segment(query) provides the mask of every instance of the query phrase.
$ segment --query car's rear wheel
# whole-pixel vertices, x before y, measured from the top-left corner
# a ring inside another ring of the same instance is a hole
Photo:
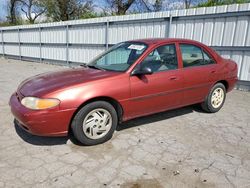
[[[222,107],[225,101],[226,95],[226,90],[225,86],[221,83],[218,83],[213,86],[205,100],[201,105],[204,111],[212,113],[219,111]]]
[[[107,141],[108,140],[112,137],[113,133],[115,130],[118,123],[118,119],[116,110],[115,109],[110,103],[103,101],[97,101],[88,104],[84,106],[78,111],[73,120],[71,125],[72,129],[74,135],[78,141],[85,145],[93,145],[100,144]]]

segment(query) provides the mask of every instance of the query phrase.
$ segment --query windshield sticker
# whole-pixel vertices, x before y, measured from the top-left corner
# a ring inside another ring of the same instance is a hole
[[[145,47],[146,46],[140,45],[131,44],[128,48],[128,49],[137,50],[143,50]]]

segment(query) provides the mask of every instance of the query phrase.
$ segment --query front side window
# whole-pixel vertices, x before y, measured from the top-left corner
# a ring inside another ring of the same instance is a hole
[[[98,57],[88,64],[97,68],[114,71],[120,71],[122,72],[127,70],[142,54],[146,49],[147,47],[144,43],[132,42],[125,42],[116,45],[106,52]]]
[[[178,63],[176,53],[176,49],[174,44],[167,44],[169,45],[164,45],[159,47],[155,49],[142,61],[140,65],[141,67],[145,66],[151,68],[151,69],[153,72],[157,72],[176,69],[178,68]]]
[[[183,67],[186,67],[197,66],[211,64],[215,63],[213,59],[205,52],[199,47],[195,46],[196,45],[186,44],[180,44],[181,53],[182,55]]]

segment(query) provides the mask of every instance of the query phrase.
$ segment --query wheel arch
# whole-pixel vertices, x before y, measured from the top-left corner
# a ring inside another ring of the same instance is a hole
[[[110,103],[115,109],[117,113],[118,118],[118,122],[121,123],[123,118],[123,109],[120,103],[115,99],[110,97],[104,96],[99,96],[97,97],[96,97],[89,99],[85,101],[76,109],[71,118],[68,131],[69,133],[71,130],[71,124],[73,120],[73,119],[79,110],[84,106],[90,103],[97,101],[104,101]]]
[[[225,86],[226,90],[227,91],[228,91],[229,85],[229,83],[225,80],[221,80],[217,81],[214,85],[218,83],[221,83]]]

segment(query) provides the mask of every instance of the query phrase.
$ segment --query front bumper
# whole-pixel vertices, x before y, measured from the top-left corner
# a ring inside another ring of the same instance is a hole
[[[16,94],[14,93],[11,97],[9,102],[10,108],[11,106],[11,111],[15,118],[18,122],[17,125],[18,125],[25,130],[30,133],[35,135],[44,136],[64,136],[68,134],[68,130],[70,123],[72,117],[76,109],[70,109],[64,110],[56,108],[55,109],[41,110],[31,110],[24,107],[20,102]]]

